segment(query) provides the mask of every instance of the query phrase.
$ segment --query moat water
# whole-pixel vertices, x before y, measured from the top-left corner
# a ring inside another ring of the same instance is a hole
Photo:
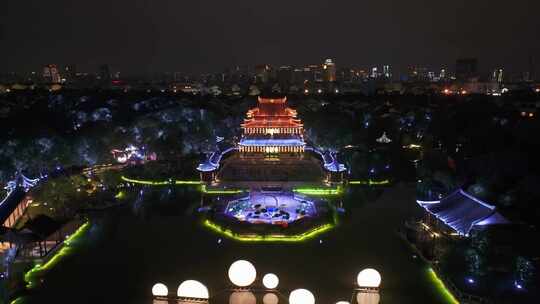
[[[183,188],[155,188],[144,195],[144,199],[128,202],[128,208],[110,212],[102,219],[94,222],[86,237],[88,245],[60,263],[45,276],[42,286],[33,292],[29,303],[151,303],[151,288],[154,283],[163,282],[173,294],[181,282],[187,279],[199,280],[208,286],[213,303],[229,303],[227,269],[236,259],[247,259],[256,266],[259,277],[269,272],[276,273],[280,278],[280,292],[286,296],[292,289],[307,288],[314,293],[318,303],[334,303],[340,300],[350,300],[354,288],[357,273],[364,268],[373,267],[382,274],[381,303],[446,303],[427,276],[427,265],[414,256],[408,245],[396,236],[396,231],[404,221],[420,212],[414,201],[415,189],[413,185],[398,184],[384,189],[351,189],[341,198],[345,211],[335,229],[305,242],[293,243],[248,243],[231,240],[204,228],[197,210],[201,202],[200,193]],[[257,299],[257,303],[262,303],[262,297]]]

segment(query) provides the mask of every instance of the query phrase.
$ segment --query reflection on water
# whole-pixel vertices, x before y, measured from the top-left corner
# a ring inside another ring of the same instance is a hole
[[[380,300],[380,296],[378,292],[359,292],[356,297],[357,301],[358,304],[379,304]]]
[[[283,303],[287,303],[286,297],[280,294],[222,293],[228,286],[226,271],[232,262],[239,259],[248,259],[254,263],[261,274],[271,272],[279,273],[284,292],[293,287],[306,287],[317,295],[317,303],[334,303],[351,295],[352,289],[351,282],[361,269],[371,266],[379,270],[385,279],[385,289],[381,291],[385,304],[400,304],[417,303],[414,298],[423,299],[425,303],[442,303],[430,293],[431,285],[425,278],[425,266],[417,259],[412,259],[409,252],[395,236],[395,230],[410,213],[409,201],[414,204],[415,187],[394,187],[378,197],[383,190],[357,188],[346,192],[342,199],[346,212],[336,229],[325,234],[323,243],[318,238],[296,243],[253,243],[237,242],[217,235],[201,226],[202,220],[196,216],[196,211],[201,205],[201,194],[195,188],[173,187],[170,193],[168,187],[143,187],[126,192],[125,207],[110,210],[94,221],[96,225],[91,235],[95,240],[92,250],[82,251],[46,275],[44,287],[31,296],[29,304],[58,303],[82,304],[99,303],[120,303],[141,304],[152,303],[151,288],[156,282],[162,282],[168,286],[177,286],[183,280],[194,278],[205,284],[211,292],[213,303],[264,304]],[[378,294],[358,295],[359,303],[379,303]],[[87,292],[88,286],[92,286],[92,294],[88,297],[79,297]],[[222,196],[222,205],[234,196]],[[203,205],[209,204],[211,200],[205,200]],[[142,197],[138,199],[142,188]]]
[[[266,293],[263,297],[263,304],[278,304],[279,300],[279,299],[277,295],[273,293]]]
[[[247,291],[238,291],[232,293],[229,298],[229,304],[256,304],[256,299],[255,295],[251,292]]]

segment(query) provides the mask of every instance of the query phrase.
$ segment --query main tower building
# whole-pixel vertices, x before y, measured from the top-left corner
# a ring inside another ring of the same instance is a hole
[[[241,139],[238,144],[238,150],[245,155],[254,153],[259,154],[275,155],[284,154],[297,154],[305,152],[305,146],[303,125],[300,119],[298,119],[296,110],[292,109],[287,106],[287,97],[258,97],[258,107],[249,110],[243,124],[241,125],[243,133]]]

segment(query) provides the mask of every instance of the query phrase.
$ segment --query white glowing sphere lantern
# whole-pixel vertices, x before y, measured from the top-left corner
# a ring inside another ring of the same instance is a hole
[[[276,274],[271,273],[267,273],[263,278],[263,284],[265,288],[270,289],[276,289],[279,284],[279,279]]]
[[[256,277],[256,270],[252,263],[248,261],[244,260],[238,260],[231,265],[229,269],[228,274],[230,281],[235,285],[239,287],[246,287],[250,285],[255,281]]]
[[[377,288],[380,286],[381,282],[381,276],[377,270],[369,268],[363,270],[358,274],[357,279],[357,283],[359,287],[364,288]]]
[[[152,295],[155,296],[165,297],[168,296],[168,290],[167,286],[161,283],[156,283],[152,288]]]
[[[315,298],[314,296],[309,290],[305,289],[296,289],[291,292],[289,296],[289,304],[315,304]]]
[[[178,288],[177,297],[184,298],[207,299],[209,299],[209,293],[207,287],[203,284],[197,281],[193,280],[187,280],[182,282]]]

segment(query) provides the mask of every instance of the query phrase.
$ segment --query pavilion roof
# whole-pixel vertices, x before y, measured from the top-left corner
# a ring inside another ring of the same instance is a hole
[[[289,128],[295,128],[302,127],[303,125],[300,120],[287,118],[285,119],[269,118],[271,119],[246,119],[241,126],[244,128],[265,127],[264,128],[270,127],[283,128],[291,127]]]
[[[276,117],[280,117],[295,118],[297,115],[297,111],[293,109],[287,107],[277,106],[267,106],[263,107],[258,107],[250,109],[247,113],[247,117],[259,118]]]
[[[422,201],[417,201],[424,209],[458,233],[462,235],[468,235],[472,228],[476,226],[482,226],[498,224],[507,224],[511,222],[497,212],[495,206],[486,203],[460,189],[440,200],[428,202]]]
[[[13,212],[24,198],[26,194],[26,192],[21,188],[17,187],[14,191],[9,194],[1,203],[0,201],[0,225],[2,225],[6,220]]]

